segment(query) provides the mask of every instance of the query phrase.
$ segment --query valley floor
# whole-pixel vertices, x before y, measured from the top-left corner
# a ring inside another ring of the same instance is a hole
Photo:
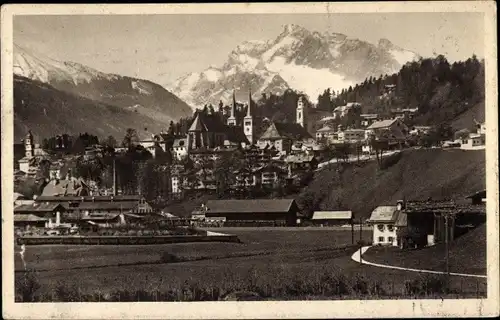
[[[76,295],[83,301],[94,301],[91,295],[99,293],[107,297],[138,292],[170,292],[170,296],[161,298],[165,300],[213,300],[225,293],[243,289],[259,291],[267,299],[279,299],[296,300],[327,296],[331,299],[358,299],[360,294],[373,298],[381,294],[389,298],[405,296],[405,281],[422,278],[418,274],[396,270],[386,270],[363,265],[352,261],[351,256],[359,247],[351,245],[351,232],[326,228],[319,230],[269,230],[232,228],[232,230],[213,230],[237,234],[241,239],[243,244],[221,243],[203,243],[139,246],[27,246],[25,258],[28,270],[35,270],[26,277],[19,255],[16,256],[16,289],[18,301],[29,301],[30,297],[26,297],[26,279],[32,277],[38,285],[35,301],[79,301]],[[463,297],[485,291],[485,281],[465,281],[454,284]],[[212,292],[210,297],[185,296],[184,290]],[[369,239],[371,231],[364,231],[362,238]],[[166,261],[166,257],[175,257],[177,262]],[[143,301],[155,299],[142,296]],[[355,233],[355,240],[359,239],[359,233]],[[365,290],[363,286],[376,289]],[[214,290],[220,293],[214,295]]]

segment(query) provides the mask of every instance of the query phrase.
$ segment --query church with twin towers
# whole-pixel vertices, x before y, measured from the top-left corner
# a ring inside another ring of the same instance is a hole
[[[273,146],[280,151],[286,151],[293,141],[313,138],[307,129],[309,125],[309,107],[307,106],[303,97],[299,97],[296,106],[296,119],[295,123],[286,123],[269,121],[269,125],[264,132],[259,132],[260,125],[263,120],[256,117],[256,107],[251,98],[251,90],[248,94],[248,102],[243,107],[237,103],[235,90],[233,91],[231,103],[228,114],[225,115],[220,105],[218,112],[205,112],[197,110],[186,137],[186,144],[188,153],[200,150],[205,150],[226,148],[232,146],[246,146],[256,145],[262,148],[269,146]]]

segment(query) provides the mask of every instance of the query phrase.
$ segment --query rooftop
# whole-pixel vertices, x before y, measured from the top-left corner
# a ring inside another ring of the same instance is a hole
[[[39,202],[49,201],[62,202],[83,201],[81,202],[104,201],[139,201],[142,197],[139,195],[125,195],[93,196],[46,196],[42,195],[37,198],[36,201]]]
[[[312,215],[311,220],[344,220],[351,219],[352,217],[352,211],[314,211],[313,216]]]
[[[33,214],[15,214],[14,217],[14,222],[34,222],[43,221],[47,221],[50,219],[39,217]]]
[[[482,204],[457,203],[457,202],[450,200],[437,201],[435,200],[431,200],[427,201],[411,201],[406,203],[404,211],[408,214],[415,213],[439,213],[462,214],[486,214],[486,206]]]
[[[386,128],[391,126],[397,121],[399,120],[395,119],[391,119],[389,120],[383,120],[377,121],[370,125],[367,129],[375,129]]]
[[[209,200],[206,205],[208,213],[248,213],[263,212],[267,213],[286,212],[290,211],[295,202],[293,199],[254,199],[250,200]]]
[[[310,134],[308,133],[306,129],[299,124],[293,123],[285,123],[273,122],[262,135],[259,139],[263,140],[274,139],[279,139],[286,138],[300,140],[311,138]]]
[[[57,209],[63,209],[65,208],[61,205],[57,203],[37,203],[33,204],[25,204],[18,206],[14,208],[14,213],[31,212],[52,212]]]
[[[397,216],[397,206],[379,206],[373,211],[369,219],[369,221],[374,222],[393,222],[396,220]]]

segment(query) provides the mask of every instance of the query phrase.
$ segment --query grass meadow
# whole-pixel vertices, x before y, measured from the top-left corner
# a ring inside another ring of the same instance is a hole
[[[412,296],[431,296],[442,297],[442,279],[436,279],[409,272],[376,268],[359,264],[351,260],[351,255],[357,250],[357,246],[351,246],[351,230],[292,228],[246,229],[214,229],[214,231],[237,234],[243,243],[204,243],[131,246],[27,246],[25,256],[28,272],[24,272],[20,258],[16,255],[16,301],[195,301],[223,299],[229,293],[237,291],[257,292],[261,299],[273,300],[334,299],[346,299]],[[485,291],[485,283],[463,280],[459,283],[454,280],[452,291],[457,293],[467,291],[473,297]],[[362,239],[370,239],[370,231],[364,231]],[[355,241],[360,240],[360,234],[355,232]]]

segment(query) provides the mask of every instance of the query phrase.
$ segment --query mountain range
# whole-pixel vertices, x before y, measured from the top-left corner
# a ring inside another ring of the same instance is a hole
[[[15,139],[22,138],[29,128],[40,128],[32,133],[36,136],[50,136],[63,133],[76,134],[83,130],[103,136],[113,134],[119,140],[127,128],[135,128],[141,136],[150,135],[149,131],[167,129],[170,121],[191,115],[192,111],[189,105],[161,86],[151,81],[124,76],[104,73],[75,62],[61,62],[28,50],[14,44],[13,66],[14,70],[14,107]],[[75,118],[76,114],[83,118]],[[93,120],[89,122],[82,119]]]
[[[326,32],[322,33],[309,30],[301,26],[288,23],[275,40],[261,41],[246,41],[237,46],[229,55],[226,62],[220,67],[211,66],[200,72],[190,73],[179,78],[171,87],[172,91],[185,101],[195,107],[200,107],[209,102],[216,103],[220,100],[229,101],[233,90],[237,89],[237,99],[247,99],[248,89],[252,90],[253,97],[257,98],[266,93],[280,94],[288,88],[301,91],[314,101],[323,90],[330,87],[337,91],[362,81],[371,76],[375,77],[396,72],[407,62],[420,59],[417,53],[398,47],[386,39],[380,39],[377,45],[357,39],[352,39],[343,34]]]

